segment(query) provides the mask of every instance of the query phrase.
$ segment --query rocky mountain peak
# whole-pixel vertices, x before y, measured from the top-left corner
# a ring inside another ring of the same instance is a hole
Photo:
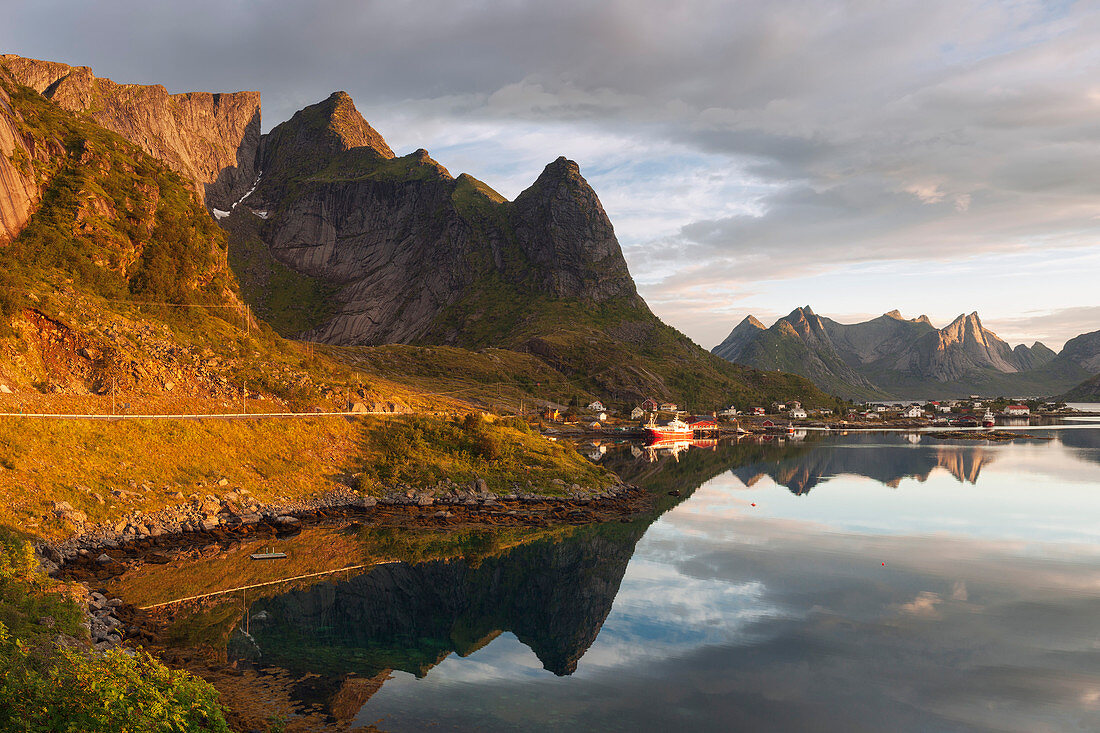
[[[579,166],[573,161],[560,157],[547,166],[532,186],[518,196],[513,205],[515,231],[521,248],[543,278],[545,287],[556,297],[580,297],[600,302],[622,296],[636,298],[636,289],[610,221],[594,191],[580,173]]]
[[[762,322],[750,314],[741,321],[736,328],[750,327],[762,330],[766,328]]]
[[[380,134],[371,127],[358,111],[347,92],[337,91],[322,101],[304,108],[293,115],[291,119],[275,127],[264,139],[262,155],[262,167],[268,179],[293,177],[305,168],[314,172],[340,153],[356,148],[367,148],[383,159],[391,159],[396,156]]]
[[[372,128],[357,109],[351,96],[342,90],[332,93],[327,99],[316,105],[314,112],[325,126],[325,131],[331,135],[331,139],[344,150],[359,147],[369,147],[387,159],[395,157],[394,153],[379,133]],[[311,115],[310,107],[297,114]]]

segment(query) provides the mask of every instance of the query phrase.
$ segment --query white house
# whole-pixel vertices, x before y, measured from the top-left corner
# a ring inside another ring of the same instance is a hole
[[[879,413],[884,413],[888,410],[887,406],[883,405],[876,405],[874,408],[874,412]]]
[[[595,416],[598,421],[602,422],[606,422],[608,418],[607,412],[600,412]]]
[[[902,411],[901,416],[904,418],[914,419],[923,417],[923,409],[917,405],[911,405]]]
[[[788,414],[791,419],[804,419],[808,416],[806,411],[800,407],[797,407],[790,410]]]
[[[607,408],[599,401],[594,401],[587,406],[587,410],[594,412],[604,412]]]
[[[635,407],[632,411],[630,415],[631,419],[635,420],[640,419],[646,415],[646,411],[639,407]]]
[[[1030,416],[1030,410],[1028,406],[1024,405],[1008,405],[1004,410],[1004,414],[1007,416]]]

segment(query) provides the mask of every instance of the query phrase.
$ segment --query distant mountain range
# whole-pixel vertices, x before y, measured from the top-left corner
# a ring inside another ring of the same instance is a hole
[[[940,330],[925,316],[906,320],[896,309],[864,323],[846,324],[815,314],[809,306],[797,308],[768,328],[751,315],[742,320],[712,352],[732,362],[807,376],[824,390],[851,399],[956,397],[970,394],[1051,395],[1065,392],[1100,373],[1100,331],[1084,334],[1068,341],[1059,354],[1039,342],[1013,347],[983,326],[977,313],[962,315]]]

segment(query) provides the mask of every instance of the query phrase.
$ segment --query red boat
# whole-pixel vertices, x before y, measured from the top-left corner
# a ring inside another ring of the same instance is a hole
[[[690,440],[694,435],[694,431],[692,427],[677,419],[675,419],[663,425],[658,425],[651,423],[644,426],[644,432],[647,438],[654,440],[679,439],[683,439]]]

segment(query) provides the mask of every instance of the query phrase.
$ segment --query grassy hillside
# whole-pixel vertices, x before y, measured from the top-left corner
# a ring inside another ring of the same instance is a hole
[[[1057,398],[1059,401],[1070,402],[1100,402],[1100,374],[1088,379],[1069,390]]]

